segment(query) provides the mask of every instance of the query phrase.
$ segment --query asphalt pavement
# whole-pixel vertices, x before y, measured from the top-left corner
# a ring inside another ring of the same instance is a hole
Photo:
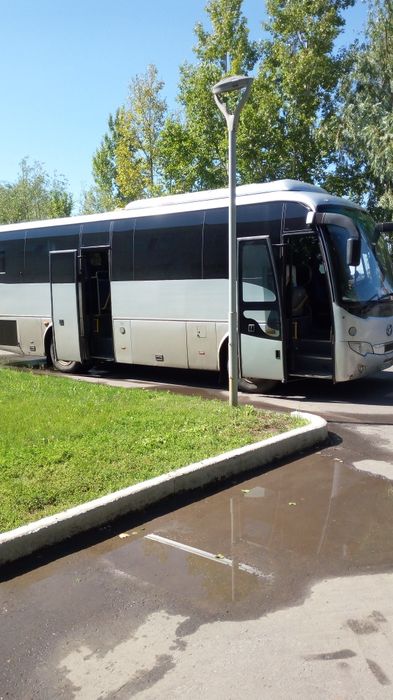
[[[224,488],[210,487],[201,495],[180,500],[121,522],[25,562],[23,568],[8,569],[0,588],[0,698],[35,699],[60,697],[81,699],[234,698],[391,698],[393,694],[393,548],[390,535],[393,524],[393,444],[392,421],[393,373],[386,371],[374,377],[338,387],[302,382],[282,388],[272,396],[246,395],[246,402],[311,411],[329,418],[330,441],[324,448],[263,469],[247,479],[238,479]],[[130,377],[98,371],[96,380],[150,386],[215,395],[223,390],[196,378],[200,385],[184,387],[178,375]]]

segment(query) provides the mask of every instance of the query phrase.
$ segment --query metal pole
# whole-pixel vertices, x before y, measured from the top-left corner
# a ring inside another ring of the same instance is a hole
[[[237,320],[237,250],[236,227],[236,124],[233,115],[228,121],[228,141],[229,175],[228,246],[229,254],[229,296],[228,363],[229,387],[229,402],[231,406],[238,406],[238,343]]]
[[[253,79],[245,76],[232,76],[223,79],[212,88],[215,101],[226,120],[228,133],[229,185],[228,230],[228,252],[229,256],[228,275],[229,296],[228,325],[228,364],[229,386],[229,404],[234,407],[238,405],[238,379],[239,375],[238,366],[237,278],[237,247],[236,224],[236,132],[241,110],[247,99]],[[224,96],[229,92],[239,92],[240,96],[233,113],[230,112]]]

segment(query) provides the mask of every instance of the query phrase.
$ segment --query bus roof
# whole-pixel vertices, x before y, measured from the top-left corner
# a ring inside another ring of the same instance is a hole
[[[137,200],[129,203],[126,207],[107,212],[88,215],[78,215],[70,217],[0,225],[0,234],[54,226],[77,225],[103,221],[111,221],[133,217],[162,215],[164,213],[177,213],[207,209],[228,207],[228,188],[222,188],[215,190],[211,190]],[[236,190],[236,200],[238,205],[270,202],[283,200],[301,202],[312,210],[316,210],[319,205],[326,203],[360,208],[358,204],[331,195],[321,187],[295,180],[286,179],[271,182],[238,186]]]
[[[180,205],[191,203],[204,202],[228,198],[228,188],[221,188],[219,189],[164,196],[133,201],[126,205],[125,209],[130,211],[143,208],[147,208],[163,206]],[[328,194],[326,190],[318,186],[291,179],[285,179],[266,183],[262,183],[238,186],[236,189],[236,198],[238,199],[242,197],[263,194],[294,191],[313,192]]]

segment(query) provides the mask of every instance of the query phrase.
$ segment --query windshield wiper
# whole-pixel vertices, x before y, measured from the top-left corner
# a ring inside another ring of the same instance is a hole
[[[383,296],[378,296],[378,294],[374,294],[372,297],[362,304],[361,309],[362,312],[365,312],[371,307],[377,303],[384,300],[389,299],[391,302],[393,299],[393,292],[389,292],[382,295]]]

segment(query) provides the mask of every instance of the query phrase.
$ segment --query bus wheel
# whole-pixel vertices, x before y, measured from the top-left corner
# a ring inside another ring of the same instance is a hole
[[[51,340],[50,347],[50,360],[54,368],[55,369],[63,373],[77,373],[81,372],[84,368],[81,362],[75,361],[69,361],[61,360],[57,359],[53,340]]]
[[[254,379],[240,378],[238,386],[239,390],[246,393],[268,393],[279,383],[274,380]]]

